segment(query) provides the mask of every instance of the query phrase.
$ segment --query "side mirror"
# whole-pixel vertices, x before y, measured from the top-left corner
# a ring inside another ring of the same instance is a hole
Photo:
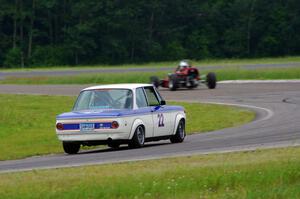
[[[165,100],[161,100],[160,103],[160,105],[166,105],[166,101]]]

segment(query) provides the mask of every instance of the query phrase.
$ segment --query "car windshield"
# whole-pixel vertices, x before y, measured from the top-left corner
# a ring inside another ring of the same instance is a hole
[[[132,109],[133,101],[133,95],[131,90],[127,89],[101,89],[97,90],[89,90],[81,92],[74,106],[73,111],[89,110],[102,109]]]

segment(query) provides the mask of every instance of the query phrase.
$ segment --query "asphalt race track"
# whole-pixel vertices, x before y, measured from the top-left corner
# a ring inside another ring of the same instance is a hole
[[[125,146],[118,150],[104,149],[85,152],[75,155],[58,154],[39,157],[33,157],[20,160],[4,161],[0,161],[0,172],[5,172],[46,168],[53,168],[75,166],[118,162],[159,158],[177,156],[196,154],[202,154],[218,152],[237,151],[264,148],[300,145],[300,83],[250,83],[246,84],[219,84],[217,89],[213,90],[209,90],[204,87],[192,90],[180,90],[175,92],[171,92],[167,90],[161,90],[162,95],[168,100],[177,100],[199,102],[210,102],[240,105],[253,110],[258,114],[255,121],[240,127],[234,128],[230,128],[212,132],[187,136],[184,143],[176,144],[171,144],[167,141],[148,143],[144,148],[136,149],[129,149]],[[68,86],[64,85],[54,86],[52,85],[46,86],[0,85],[0,93],[17,93],[38,94],[61,95],[77,95],[80,89],[87,86]]]
[[[68,76],[84,74],[105,73],[113,73],[136,72],[152,72],[154,73],[158,71],[168,71],[170,72],[174,70],[174,68],[166,67],[153,67],[139,68],[135,67],[131,68],[100,68],[94,67],[96,68],[91,68],[83,69],[85,68],[78,69],[74,68],[66,70],[53,70],[55,69],[47,70],[40,70],[18,71],[4,71],[0,72],[0,80],[9,77],[30,77],[51,76]],[[270,64],[240,64],[235,66],[247,69],[270,68],[283,68],[298,67],[300,66],[300,62],[294,62],[290,63]],[[197,67],[201,70],[207,69],[208,70],[220,69],[229,67],[225,65],[221,65],[213,66],[206,65]],[[234,66],[236,65],[231,65]]]

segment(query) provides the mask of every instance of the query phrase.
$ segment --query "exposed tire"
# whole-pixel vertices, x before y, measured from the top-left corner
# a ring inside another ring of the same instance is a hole
[[[170,141],[173,143],[180,143],[184,141],[186,135],[185,130],[185,121],[182,119],[181,119],[177,127],[177,129],[175,135],[171,136]]]
[[[158,77],[156,76],[151,76],[150,79],[150,83],[153,84],[157,89],[160,85],[160,81]]]
[[[139,148],[143,146],[144,146],[145,140],[145,132],[144,127],[140,125],[140,126],[137,127],[134,134],[132,139],[131,140],[128,145],[131,148]]]
[[[213,89],[216,88],[216,83],[217,81],[215,73],[211,72],[207,74],[206,81],[207,85],[209,89]]]
[[[191,89],[195,88],[194,78],[192,77],[187,77],[186,86],[187,88]]]
[[[66,153],[70,154],[74,154],[78,153],[80,148],[80,144],[75,142],[63,142],[63,148],[65,152]]]
[[[171,91],[175,91],[178,87],[178,80],[176,76],[177,75],[171,75],[169,78],[169,82],[168,86]]]
[[[117,149],[121,146],[120,145],[119,143],[110,143],[109,142],[108,147],[115,149]]]

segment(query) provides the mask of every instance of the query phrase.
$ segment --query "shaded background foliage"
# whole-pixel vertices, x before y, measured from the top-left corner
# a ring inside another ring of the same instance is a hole
[[[177,0],[170,1],[164,0],[160,1],[130,0],[126,1],[114,0],[0,0],[0,66],[5,67],[45,66],[58,65],[98,64],[102,63],[110,64],[172,60],[187,58],[192,59],[271,56],[298,55],[300,51],[300,0],[193,0],[189,1]]]

